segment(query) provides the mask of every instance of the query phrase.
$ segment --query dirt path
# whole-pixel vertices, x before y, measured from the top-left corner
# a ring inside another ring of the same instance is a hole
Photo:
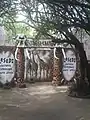
[[[0,89],[0,120],[51,120],[49,119],[54,120],[90,120],[90,100],[88,99],[80,99],[68,97],[65,92],[66,92],[66,87],[53,87],[49,84],[43,83],[44,84],[37,83],[36,84],[30,85],[25,89],[19,89],[15,88],[11,90],[4,90]]]

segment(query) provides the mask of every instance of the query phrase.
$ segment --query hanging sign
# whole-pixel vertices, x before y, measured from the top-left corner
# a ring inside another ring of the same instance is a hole
[[[66,51],[66,56],[63,61],[63,75],[65,79],[65,80],[69,81],[74,77],[76,69],[76,57],[74,51],[70,49],[69,49],[67,50]]]

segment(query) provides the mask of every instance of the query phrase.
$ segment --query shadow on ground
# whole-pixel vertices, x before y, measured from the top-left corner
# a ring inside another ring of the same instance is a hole
[[[28,85],[28,87],[23,89],[15,88],[10,90],[6,90],[0,89],[0,120],[51,120],[49,119],[56,120],[90,120],[90,100],[88,99],[72,98],[67,96],[66,91],[67,91],[67,87],[66,86],[58,87],[51,86],[51,84],[49,83],[36,83],[32,85]]]

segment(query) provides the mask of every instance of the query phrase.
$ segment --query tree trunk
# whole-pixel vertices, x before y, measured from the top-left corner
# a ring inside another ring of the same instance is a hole
[[[70,89],[70,95],[73,96],[78,96],[76,97],[82,96],[86,96],[89,92],[90,81],[89,78],[90,78],[88,66],[88,61],[86,55],[86,54],[82,45],[79,41],[78,44],[75,45],[75,46],[79,53],[80,61],[80,73],[81,75],[82,76],[78,78],[80,75],[78,75],[76,76],[76,81],[78,82],[74,83],[75,84],[70,87],[71,91]],[[89,85],[89,87],[86,80],[86,76],[87,77]]]
[[[79,41],[72,33],[68,32],[68,30],[65,31],[67,38],[66,40],[59,40],[61,39],[54,40],[54,42],[59,43],[66,43],[74,45],[76,50],[77,50],[80,58],[80,67],[79,65],[80,68],[81,76],[77,74],[76,73],[76,78],[75,82],[73,82],[69,89],[69,95],[72,96],[78,96],[76,97],[81,96],[87,96],[85,95],[90,94],[90,78],[89,67],[90,69],[88,62],[86,55],[86,54],[82,45]],[[87,77],[88,82],[87,84],[86,78]]]

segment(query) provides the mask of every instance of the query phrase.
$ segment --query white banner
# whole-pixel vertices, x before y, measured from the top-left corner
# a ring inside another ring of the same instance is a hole
[[[75,75],[76,67],[76,58],[75,54],[72,50],[68,49],[66,52],[66,58],[64,58],[63,63],[63,75],[65,79],[65,80],[70,81],[73,77]]]
[[[0,82],[4,84],[7,82],[11,82],[12,78],[14,77],[15,71],[15,62],[14,55],[9,51],[6,52],[4,51],[0,53]]]

